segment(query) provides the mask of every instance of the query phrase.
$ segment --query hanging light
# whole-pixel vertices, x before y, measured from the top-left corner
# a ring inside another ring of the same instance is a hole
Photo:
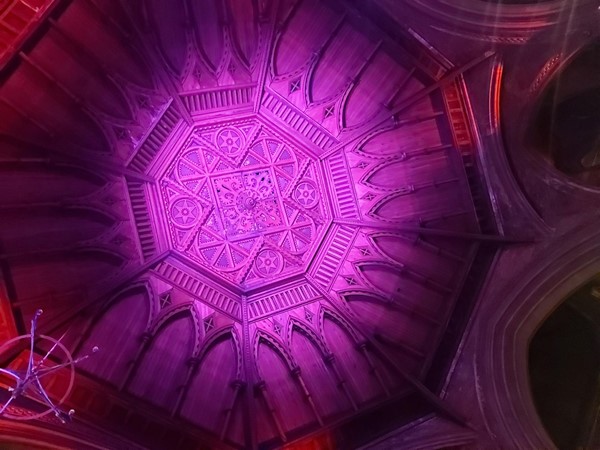
[[[30,333],[13,338],[3,344],[0,350],[0,354],[6,349],[22,341],[29,341],[29,352],[26,370],[20,369],[0,368],[0,374],[4,374],[11,380],[8,389],[10,396],[0,407],[0,416],[16,420],[30,420],[37,419],[50,413],[54,413],[56,417],[64,423],[69,422],[75,412],[72,408],[68,411],[63,411],[59,407],[68,397],[73,387],[75,374],[74,365],[90,357],[89,353],[74,360],[71,353],[61,342],[65,335],[64,333],[58,340],[48,336],[36,334],[37,328],[37,322],[43,311],[38,309],[32,319]],[[69,382],[65,392],[60,399],[53,401],[50,397],[43,383],[44,378],[56,373],[61,370],[69,371]],[[45,409],[41,412],[31,411],[31,414],[23,414],[21,408],[18,415],[11,410],[11,404],[21,397],[29,397],[45,405]],[[35,342],[40,343],[52,344],[50,348],[41,359],[35,358],[34,348]],[[63,354],[61,359],[65,362],[52,365],[52,359],[48,359],[58,348]],[[93,346],[92,353],[96,353],[99,349]]]

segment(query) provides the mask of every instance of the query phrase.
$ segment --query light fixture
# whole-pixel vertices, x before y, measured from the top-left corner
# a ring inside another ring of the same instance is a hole
[[[65,335],[64,333],[58,340],[44,335],[36,335],[37,322],[43,311],[38,309],[31,321],[31,329],[29,334],[21,335],[7,341],[0,348],[0,354],[22,341],[29,340],[29,352],[26,369],[6,369],[0,368],[0,374],[6,375],[4,382],[9,378],[8,387],[9,397],[4,403],[0,402],[0,416],[16,420],[31,420],[39,418],[53,412],[58,419],[65,423],[70,420],[75,411],[72,409],[68,411],[62,411],[59,407],[68,397],[73,387],[75,374],[74,365],[88,358],[90,354],[74,359],[71,353],[61,342]],[[60,399],[53,401],[48,394],[47,389],[44,385],[44,380],[50,379],[52,374],[57,375],[60,370],[69,371],[67,389]],[[40,412],[19,408],[14,408],[13,402],[20,397],[28,397],[45,405],[46,409]],[[50,348],[41,359],[34,352],[34,346],[36,344],[51,344]],[[50,357],[57,349],[61,352],[59,360],[64,362],[56,363]],[[98,347],[93,347],[92,353],[99,351]]]

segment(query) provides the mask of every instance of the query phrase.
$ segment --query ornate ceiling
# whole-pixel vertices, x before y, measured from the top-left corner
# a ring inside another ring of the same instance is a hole
[[[460,423],[460,419],[436,394],[454,349],[446,327],[469,309],[464,287],[486,270],[477,258],[486,233],[495,233],[475,159],[462,73],[488,57],[489,53],[461,67],[453,66],[414,32],[390,34],[348,3],[334,1],[87,1],[57,2],[41,32],[5,68],[0,93],[1,177],[3,223],[0,229],[6,302],[4,306],[5,338],[25,329],[35,309],[45,309],[44,333],[59,335],[68,330],[65,343],[81,355],[95,344],[103,350],[83,364],[71,402],[84,420],[100,423],[108,430],[128,436],[146,435],[141,444],[160,448],[166,442],[177,442],[181,449],[203,443],[213,448],[273,448],[307,438],[358,444],[412,419],[434,412]]]
[[[182,134],[183,141],[172,145],[176,155],[164,158],[165,164],[156,171],[161,174],[154,195],[149,195],[151,216],[161,218],[170,235],[164,246],[173,249],[184,258],[203,265],[202,273],[218,272],[220,282],[244,290],[265,285],[303,272],[315,246],[321,239],[331,220],[329,192],[321,177],[322,168],[316,157],[301,149],[300,145],[287,143],[271,127],[254,119],[243,119],[225,123],[195,128]],[[153,198],[161,199],[155,205]]]

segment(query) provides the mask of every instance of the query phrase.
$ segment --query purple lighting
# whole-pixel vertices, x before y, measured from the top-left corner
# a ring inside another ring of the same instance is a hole
[[[151,169],[150,173],[157,173],[160,183],[156,188],[160,193],[149,192],[148,199],[161,198],[157,203],[150,200],[150,214],[170,232],[163,245],[175,249],[182,257],[201,264],[200,276],[211,277],[217,274],[228,284],[245,289],[253,288],[303,272],[313,250],[330,223],[329,200],[320,197],[328,192],[321,177],[321,162],[308,152],[299,150],[300,146],[284,138],[269,125],[259,119],[244,119],[208,126],[199,126],[177,132],[182,136],[168,156],[161,154],[162,162]],[[155,224],[154,230],[162,229]]]
[[[488,60],[492,53],[477,55],[465,65],[449,65],[417,32],[389,35],[383,24],[360,11],[359,2],[263,0],[142,1],[66,1],[8,71],[0,89],[0,130],[8,149],[7,194],[0,202],[0,256],[10,296],[1,316],[22,329],[38,307],[47,310],[45,336],[65,335],[76,359],[98,345],[103,351],[82,362],[72,394],[65,404],[79,411],[73,427],[92,423],[112,436],[156,448],[272,449],[294,444],[348,448],[431,414],[462,424],[463,419],[437,395],[455,349],[439,358],[439,348],[449,334],[455,346],[462,329],[451,321],[469,275],[476,268],[484,277],[480,241],[495,233],[483,187],[477,185],[476,148],[462,73]],[[24,357],[17,351],[6,360]]]

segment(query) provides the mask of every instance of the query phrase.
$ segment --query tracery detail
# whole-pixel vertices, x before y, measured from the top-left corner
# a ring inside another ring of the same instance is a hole
[[[243,287],[256,285],[301,272],[329,214],[318,193],[321,183],[314,157],[257,120],[253,119],[192,129],[179,146],[177,151],[165,165],[161,178],[162,209],[170,230],[170,245],[184,255],[230,281]]]

